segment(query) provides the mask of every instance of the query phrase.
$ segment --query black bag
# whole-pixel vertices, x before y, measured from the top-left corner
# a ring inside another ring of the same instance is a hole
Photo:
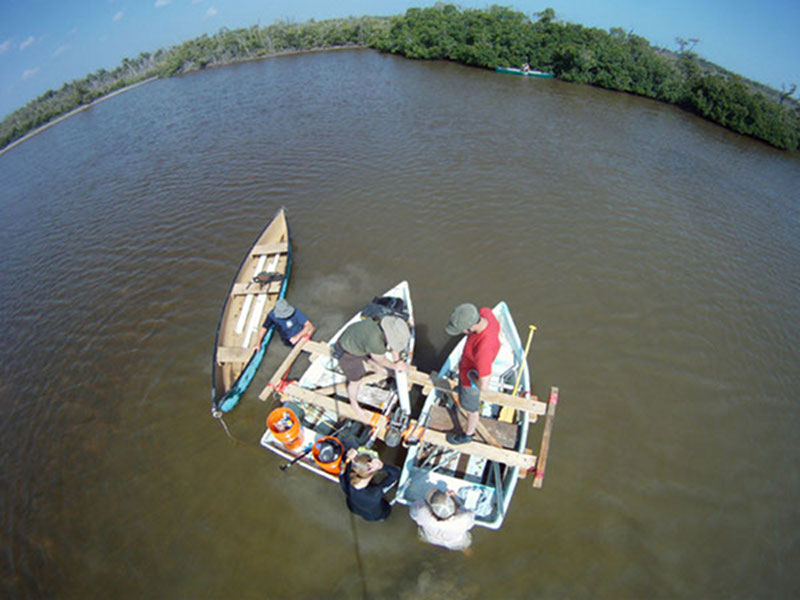
[[[409,314],[406,308],[404,300],[401,298],[390,296],[374,297],[374,298],[361,312],[363,318],[371,318],[379,321],[386,316],[396,316],[401,318],[406,322],[409,318]]]

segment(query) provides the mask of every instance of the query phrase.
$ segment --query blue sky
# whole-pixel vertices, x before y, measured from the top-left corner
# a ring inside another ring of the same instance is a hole
[[[135,57],[141,52],[168,47],[205,33],[214,33],[224,26],[231,28],[266,25],[281,19],[299,22],[337,17],[403,14],[408,7],[430,6],[434,2],[405,0],[0,0],[0,119],[46,91],[101,68],[112,69],[119,65],[123,57]],[[699,38],[698,54],[724,67],[777,88],[800,82],[800,38],[797,33],[800,22],[800,0],[661,0],[519,0],[515,2],[454,2],[463,8],[484,8],[496,3],[532,15],[551,5],[560,20],[606,29],[618,26],[647,38],[651,43],[675,49],[675,37]]]

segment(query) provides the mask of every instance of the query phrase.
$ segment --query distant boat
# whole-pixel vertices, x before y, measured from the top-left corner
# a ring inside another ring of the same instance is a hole
[[[501,67],[499,66],[495,68],[495,72],[501,73],[534,77],[545,78],[554,78],[553,74],[533,69],[526,71],[520,68],[506,67]]]

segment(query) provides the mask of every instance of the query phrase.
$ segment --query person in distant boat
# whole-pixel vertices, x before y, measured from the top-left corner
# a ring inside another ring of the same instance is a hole
[[[523,64],[522,69],[522,71],[526,73],[530,72],[531,70],[531,68],[528,62],[527,61]]]
[[[388,370],[408,371],[408,363],[401,359],[400,352],[407,348],[410,337],[410,330],[406,321],[396,315],[384,316],[378,320],[370,318],[360,320],[348,326],[337,341],[335,352],[342,370],[347,379],[347,392],[350,404],[361,421],[368,420],[368,414],[358,405],[358,392],[363,378],[370,373],[388,374]],[[385,357],[386,352],[391,352],[392,359]]]
[[[475,525],[475,518],[472,512],[464,509],[452,490],[442,491],[434,487],[428,493],[424,499],[416,501],[410,508],[410,516],[419,526],[418,532],[421,539],[431,544],[442,546],[451,550],[465,551],[470,547],[472,539],[469,530]]]
[[[448,433],[446,438],[450,444],[463,444],[471,441],[479,421],[480,392],[489,390],[492,365],[500,349],[500,325],[490,308],[486,307],[478,309],[474,304],[467,303],[456,306],[444,331],[452,336],[464,333],[467,337],[459,365],[459,377],[458,396],[461,407],[468,413],[467,422],[463,431]]]
[[[259,332],[255,347],[259,348],[264,337],[270,326],[274,326],[284,343],[291,346],[296,345],[301,338],[306,336],[310,339],[316,328],[303,312],[289,304],[285,299],[279,299],[272,310],[268,314]]]
[[[347,506],[350,511],[368,521],[383,521],[391,514],[391,506],[384,496],[389,489],[400,479],[400,469],[393,465],[385,465],[374,450],[363,448],[350,448],[346,455],[345,467],[339,477],[340,485],[346,497]]]

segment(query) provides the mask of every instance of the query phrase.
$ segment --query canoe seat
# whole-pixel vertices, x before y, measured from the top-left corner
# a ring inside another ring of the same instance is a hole
[[[235,283],[231,292],[231,296],[244,295],[274,294],[279,293],[282,285],[282,281],[276,281],[266,285],[262,286],[257,283]]]
[[[218,364],[233,363],[244,363],[249,360],[253,353],[252,348],[235,347],[225,346],[221,346],[217,348],[216,360]]]
[[[288,252],[288,242],[279,242],[277,243],[254,245],[251,251],[251,255],[254,256],[276,254],[280,254]]]

